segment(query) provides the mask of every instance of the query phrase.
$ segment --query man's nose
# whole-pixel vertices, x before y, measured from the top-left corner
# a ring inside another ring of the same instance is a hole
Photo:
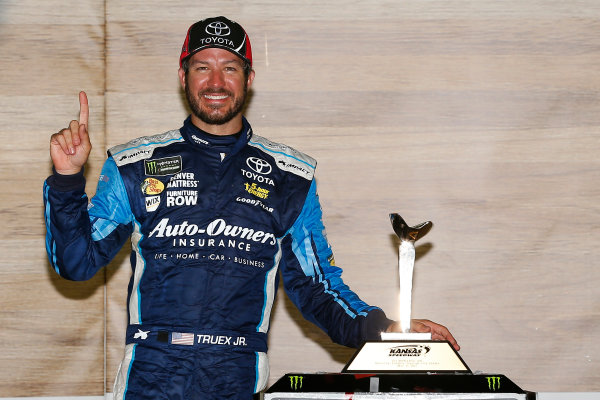
[[[210,75],[208,85],[211,87],[216,88],[223,87],[225,83],[224,76],[222,72],[220,71],[212,71]]]

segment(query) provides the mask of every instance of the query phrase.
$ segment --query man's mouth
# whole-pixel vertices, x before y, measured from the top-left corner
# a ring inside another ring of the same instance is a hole
[[[229,97],[227,94],[213,94],[207,93],[209,94],[205,94],[202,96],[210,100],[223,100]]]

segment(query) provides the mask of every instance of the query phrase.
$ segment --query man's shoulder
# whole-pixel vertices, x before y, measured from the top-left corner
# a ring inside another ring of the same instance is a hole
[[[175,130],[171,130],[160,134],[139,137],[122,144],[111,147],[108,151],[109,155],[113,157],[117,166],[121,166],[127,164],[150,158],[156,148],[163,147],[176,142],[180,142],[184,140],[181,135],[179,129]]]
[[[263,151],[274,158],[278,168],[285,171],[290,172],[309,180],[313,178],[317,162],[314,158],[285,144],[274,142],[261,136],[253,135],[248,144]]]

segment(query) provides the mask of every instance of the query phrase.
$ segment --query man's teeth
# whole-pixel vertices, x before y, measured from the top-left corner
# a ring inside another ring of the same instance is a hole
[[[220,100],[224,99],[228,97],[227,95],[214,95],[206,94],[205,97],[211,100]]]

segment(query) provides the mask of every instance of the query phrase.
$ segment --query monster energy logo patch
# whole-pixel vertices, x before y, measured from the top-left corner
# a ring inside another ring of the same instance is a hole
[[[304,376],[300,376],[296,375],[297,376],[289,376],[290,381],[290,385],[291,389],[296,390],[302,389],[303,377]]]
[[[496,391],[500,389],[500,381],[501,377],[487,377],[488,387],[490,391]]]
[[[182,163],[181,156],[175,156],[173,157],[169,157],[157,159],[149,160],[144,160],[145,175],[156,176],[161,176],[175,174],[182,171]]]

